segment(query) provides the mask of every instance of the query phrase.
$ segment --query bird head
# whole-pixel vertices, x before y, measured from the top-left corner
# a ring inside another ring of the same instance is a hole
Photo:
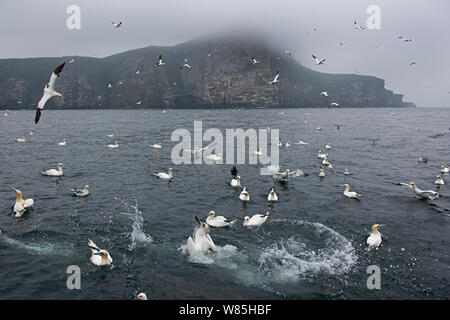
[[[248,216],[247,215],[244,219],[246,222],[250,220],[250,217]]]
[[[210,211],[209,215],[210,213],[210,216],[214,217],[215,215],[215,211]]]
[[[58,92],[59,93],[57,93],[54,95],[62,98],[63,98],[63,95],[62,94]]]
[[[135,300],[148,300],[147,295],[144,293],[139,293],[136,298]]]
[[[210,225],[206,224],[204,226],[204,232],[209,232],[210,228],[209,230],[209,226]]]

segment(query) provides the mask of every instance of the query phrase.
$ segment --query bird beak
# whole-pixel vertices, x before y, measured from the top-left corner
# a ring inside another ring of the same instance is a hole
[[[12,187],[9,187],[17,193],[18,191],[18,190]]]
[[[63,97],[63,95],[59,93],[57,93],[57,96],[61,97],[62,99]]]

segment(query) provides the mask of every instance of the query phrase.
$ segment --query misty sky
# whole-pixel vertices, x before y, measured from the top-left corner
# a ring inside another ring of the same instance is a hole
[[[245,31],[261,35],[279,47],[281,52],[289,49],[302,64],[315,70],[332,73],[354,73],[361,69],[361,74],[377,76],[386,80],[386,88],[405,95],[404,101],[413,101],[418,106],[450,106],[450,0],[411,1],[407,0],[318,0],[312,1],[290,0],[167,0],[160,1],[146,0],[38,0],[0,0],[1,42],[0,58],[12,58],[79,55],[101,57],[128,50],[151,45],[170,45],[217,33]],[[368,16],[366,10],[369,5],[378,5],[381,10],[381,30],[354,30],[353,20],[365,27]],[[67,15],[66,10],[69,5],[78,5],[81,9],[81,30],[69,30],[66,26]],[[325,65],[316,67],[310,54],[326,59]],[[110,21],[123,21],[123,28],[115,30]],[[412,43],[404,43],[398,39],[400,35],[413,39]],[[340,46],[340,41],[348,40],[344,46]],[[306,33],[313,28],[318,28],[316,32]],[[414,60],[417,64],[409,67]]]

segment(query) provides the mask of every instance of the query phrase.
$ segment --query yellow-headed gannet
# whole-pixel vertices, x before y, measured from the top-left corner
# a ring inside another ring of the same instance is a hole
[[[156,143],[158,144],[150,144],[149,146],[153,148],[160,149],[161,149],[162,145],[161,146],[161,142]]]
[[[323,169],[321,168],[319,173],[319,177],[325,177],[325,173]]]
[[[63,141],[57,143],[57,145],[61,146],[65,146],[66,144],[66,140],[67,139],[63,138]]]
[[[377,228],[382,226],[383,225],[375,224],[372,227],[372,231],[367,239],[366,244],[367,242],[368,248],[368,250],[371,250],[373,248],[378,248],[380,245],[382,241],[382,237],[380,232],[379,232]]]
[[[45,86],[43,95],[41,99],[38,104],[37,111],[36,109],[35,121],[36,125],[38,123],[41,116],[41,113],[47,101],[52,98],[56,96],[60,97],[64,97],[58,92],[56,92],[55,88],[55,84],[56,80],[63,69],[65,65],[65,61],[64,63],[58,66],[53,72],[50,78],[50,79],[49,83]]]
[[[266,221],[269,216],[269,212],[265,213],[267,214],[258,214],[254,215],[250,218],[249,216],[246,216],[244,220],[243,225],[248,227],[255,226],[261,226]]]
[[[350,185],[348,184],[344,184],[345,187],[344,196],[355,199],[359,199],[361,195],[357,193],[352,191],[353,192],[348,191],[350,190]]]
[[[236,176],[235,180],[234,177],[231,181],[230,185],[234,187],[238,187],[242,186],[240,184],[240,176]]]
[[[434,183],[438,185],[444,185],[445,183],[442,177],[443,176],[437,176],[437,179]]]
[[[57,165],[57,169],[51,169],[45,170],[41,172],[42,175],[51,176],[63,176],[62,163],[58,163]]]
[[[161,179],[165,179],[168,180],[172,179],[173,175],[172,174],[172,168],[169,168],[168,171],[168,173],[153,173],[155,176]]]
[[[100,249],[92,240],[88,239],[88,245],[91,250],[91,256],[90,260],[94,265],[99,266],[103,266],[112,264],[113,262],[112,258],[107,250]]]
[[[446,167],[443,165],[442,164],[440,172],[443,173],[449,173],[450,171],[450,167]]]
[[[17,189],[13,188],[12,188],[16,193],[16,200],[14,206],[14,217],[20,217],[29,209],[33,206],[34,202],[32,198],[24,200],[23,199],[23,195],[21,191]]]
[[[203,253],[212,251],[216,253],[217,249],[214,243],[209,234],[210,229],[208,224],[202,223],[199,222],[197,217],[195,217],[197,224],[194,230],[193,236],[188,238],[186,248],[190,255],[195,254],[199,252],[203,252]]]
[[[237,220],[233,220],[231,221],[222,216],[216,216],[215,211],[211,211],[209,214],[209,215],[206,220],[206,222],[209,226],[216,227],[228,227],[232,226],[235,222]]]
[[[20,143],[21,142],[25,142],[26,140],[24,136],[21,137],[23,138],[17,138],[16,141]]]
[[[119,145],[118,141],[114,141],[114,144],[110,144],[105,147],[109,148],[118,148],[119,146]]]
[[[275,192],[274,188],[272,188],[267,198],[268,201],[278,201],[278,197],[276,193]]]
[[[249,201],[250,199],[248,191],[247,192],[246,188],[245,186],[239,196],[239,199],[243,201]]]

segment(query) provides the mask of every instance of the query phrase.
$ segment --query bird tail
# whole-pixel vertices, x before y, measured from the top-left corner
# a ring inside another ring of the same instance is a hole
[[[238,220],[236,219],[229,222],[230,227],[231,226],[235,224],[234,223]]]
[[[37,108],[35,118],[35,124],[36,124],[38,123],[41,116],[41,109],[39,108]]]

